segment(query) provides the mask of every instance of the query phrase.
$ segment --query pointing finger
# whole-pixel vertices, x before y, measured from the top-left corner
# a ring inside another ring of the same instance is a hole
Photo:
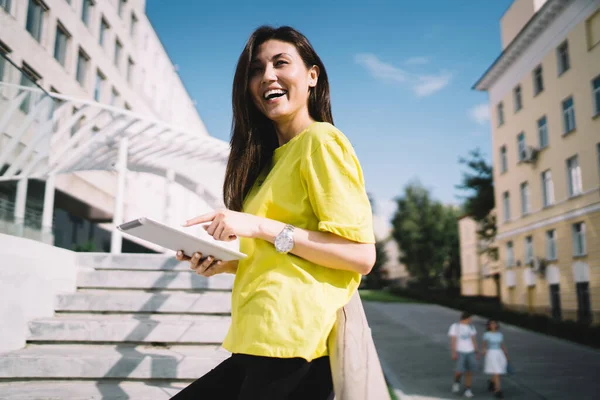
[[[182,226],[187,227],[211,221],[215,218],[216,212],[213,211],[191,219],[186,221]]]

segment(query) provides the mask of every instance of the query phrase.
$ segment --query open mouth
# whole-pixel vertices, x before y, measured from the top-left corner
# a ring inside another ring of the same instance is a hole
[[[274,90],[270,90],[266,91],[263,95],[263,98],[268,101],[276,99],[281,97],[288,93],[286,92],[288,91],[281,89],[272,89]]]

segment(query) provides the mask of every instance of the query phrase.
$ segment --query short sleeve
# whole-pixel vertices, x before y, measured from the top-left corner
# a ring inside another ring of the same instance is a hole
[[[484,333],[483,338],[482,336],[483,341],[489,341],[489,332],[485,332],[487,333]]]
[[[450,327],[449,331],[448,332],[448,336],[454,336],[458,335],[456,333],[456,324],[452,324]]]
[[[477,332],[475,327],[472,324],[471,326],[471,336],[476,336]]]
[[[301,164],[301,171],[303,180],[312,209],[319,222],[318,227],[319,231],[326,231],[356,242],[365,243],[375,243],[371,206],[364,185],[362,170],[353,149],[347,141],[342,138],[333,138],[319,144]]]

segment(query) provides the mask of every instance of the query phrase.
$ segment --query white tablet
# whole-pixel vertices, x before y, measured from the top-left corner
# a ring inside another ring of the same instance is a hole
[[[212,256],[216,259],[225,261],[238,260],[248,257],[244,254],[229,248],[225,245],[220,243],[214,239],[210,240],[206,238],[197,237],[153,220],[149,218],[143,217],[117,226],[117,229],[125,233],[153,243],[168,249],[175,251],[182,250],[186,256],[190,256],[195,252],[200,252],[204,256]]]

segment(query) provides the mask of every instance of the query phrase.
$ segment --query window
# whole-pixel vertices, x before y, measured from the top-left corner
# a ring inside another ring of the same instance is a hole
[[[562,319],[561,311],[560,292],[560,284],[549,284],[550,296],[551,310],[552,318],[558,321]]]
[[[539,148],[542,149],[548,146],[548,135],[547,120],[546,116],[544,116],[538,120],[537,123],[539,142]]]
[[[533,262],[534,255],[533,246],[533,240],[532,236],[528,236],[525,238],[524,247],[525,252],[524,255],[524,262],[527,266]]]
[[[507,151],[506,146],[502,146],[500,149],[500,169],[501,173],[505,173],[507,170],[508,163],[507,162]]]
[[[582,193],[582,182],[581,169],[578,160],[578,156],[573,156],[567,160],[567,174],[568,182],[569,196],[574,196],[578,195]]]
[[[515,112],[519,111],[523,106],[522,101],[522,99],[521,86],[519,85],[513,89],[514,109]]]
[[[541,173],[542,189],[543,207],[547,207],[554,204],[554,189],[552,177],[550,169]]]
[[[9,52],[10,54],[10,50],[1,40],[0,42],[0,82],[4,81],[4,77],[6,61],[6,57]]]
[[[132,83],[133,75],[134,63],[130,56],[128,59],[127,72],[127,81],[130,83]]]
[[[28,64],[24,63],[22,65],[22,70],[20,84],[22,86],[30,88],[35,88],[38,81],[41,80],[41,76],[32,68]],[[27,96],[25,100],[21,104],[20,109],[25,113],[29,113],[33,104],[32,97],[35,92],[31,92],[31,95]]]
[[[47,9],[41,3],[36,0],[29,0],[28,10],[27,14],[26,27],[27,31],[40,43],[42,34],[44,14]]]
[[[562,102],[563,118],[563,126],[564,134],[566,134],[574,130],[575,130],[576,126],[575,117],[574,104],[572,96],[566,99]]]
[[[546,231],[546,259],[548,260],[552,260],[552,261],[557,259],[557,253],[556,232],[553,228],[553,230],[550,230]]]
[[[113,87],[111,92],[110,105],[113,106],[118,106],[118,103],[120,95],[118,91]]]
[[[124,107],[126,110],[130,110],[132,109],[130,105],[126,102],[124,103]]]
[[[118,2],[118,15],[122,17],[124,8],[126,1],[127,0],[117,0]]]
[[[514,252],[513,245],[512,241],[508,241],[506,247],[506,266],[511,268],[514,264]]]
[[[521,202],[521,211],[523,216],[529,214],[531,209],[530,204],[530,199],[529,186],[527,182],[523,182],[520,186]]]
[[[62,25],[60,22],[57,22],[57,27],[55,40],[54,57],[61,65],[65,66],[66,55],[67,51],[67,47],[70,35]]]
[[[91,15],[93,8],[93,4],[92,0],[83,0],[82,7],[82,14],[81,18],[85,25],[90,26],[91,19]]]
[[[95,86],[94,93],[94,99],[99,102],[101,98],[102,94],[102,89],[103,89],[106,78],[103,73],[99,70],[97,70]]]
[[[565,41],[557,48],[558,73],[559,77],[570,68],[570,63],[568,43],[569,42]]]
[[[578,321],[582,323],[591,323],[591,310],[590,303],[589,286],[589,282],[577,282],[576,287],[578,307]]]
[[[87,75],[87,71],[89,64],[89,56],[80,48],[78,55],[78,60],[77,64],[76,77],[77,81],[81,84],[81,86],[85,88],[85,84]]]
[[[0,7],[5,9],[6,12],[10,14],[11,2],[11,0],[0,0]]]
[[[106,42],[108,30],[110,29],[110,27],[107,21],[103,18],[101,18],[100,28],[99,39],[99,44],[104,47],[104,46]]]
[[[137,29],[138,18],[136,17],[134,13],[131,14],[130,32],[130,36],[133,38],[135,38]]]
[[[518,135],[517,139],[518,157],[519,161],[523,161],[526,157],[526,147],[525,136],[524,132],[522,132]]]
[[[600,43],[600,11],[596,11],[596,13],[591,16],[586,22],[586,29],[588,49],[589,50],[591,49],[599,43]]]
[[[586,243],[585,222],[580,222],[572,225],[573,247],[573,256],[582,256],[586,255]]]
[[[600,115],[600,76],[597,76],[592,82],[593,107],[593,112],[595,116],[596,116]]]
[[[117,68],[119,68],[120,64],[120,60],[122,51],[122,46],[121,42],[117,39],[116,38],[115,46],[114,59],[114,63]]]
[[[511,218],[510,211],[510,196],[508,191],[503,192],[503,212],[504,222],[509,222]]]
[[[504,124],[504,113],[503,102],[499,102],[497,106],[497,116],[498,126],[500,126]]]
[[[542,67],[540,64],[538,67],[534,69],[533,74],[533,81],[534,95],[538,94],[544,90],[543,77],[543,72]]]

